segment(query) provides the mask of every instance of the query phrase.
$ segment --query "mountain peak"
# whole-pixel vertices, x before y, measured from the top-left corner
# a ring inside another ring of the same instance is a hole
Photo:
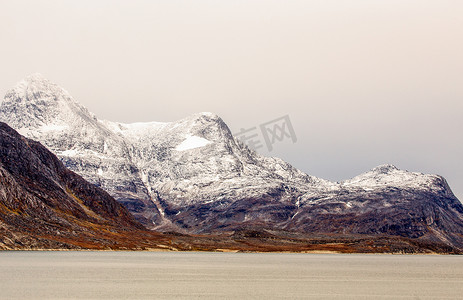
[[[343,186],[359,187],[368,189],[382,187],[395,187],[410,188],[424,190],[436,190],[441,189],[446,190],[446,186],[442,185],[443,178],[437,175],[413,172],[399,169],[393,165],[385,164],[374,168],[367,172],[359,175],[351,179],[342,182]]]
[[[25,131],[21,131],[22,128],[36,129],[41,128],[47,131],[56,131],[56,129],[63,128],[79,119],[91,120],[95,117],[72,98],[68,92],[55,83],[47,79],[40,72],[29,75],[19,82],[10,90],[6,94],[0,108],[0,121],[4,121],[22,133],[27,135]],[[37,138],[36,134],[29,137]]]
[[[23,80],[30,81],[48,81],[48,79],[40,73],[36,72],[37,73],[33,73],[26,76]]]
[[[380,165],[372,169],[371,172],[383,174],[387,174],[396,171],[400,171],[400,169],[395,166],[391,164],[382,164],[384,165]]]
[[[199,112],[201,113],[196,113],[186,117],[181,120],[178,120],[181,122],[182,120],[189,121],[195,121],[195,122],[199,121],[204,122],[204,121],[211,122],[217,122],[221,121],[221,118],[216,114],[209,112]]]
[[[10,92],[6,94],[5,99],[8,98],[9,94],[25,94],[28,92],[32,92],[32,93],[36,92],[41,91],[42,93],[46,91],[51,91],[55,92],[59,90],[65,91],[57,85],[53,83],[49,80],[39,73],[34,73],[27,76],[16,84]]]
[[[21,107],[21,110],[27,109],[28,113],[33,109],[42,111],[46,111],[51,107],[56,106],[58,102],[74,102],[69,93],[58,85],[49,80],[39,73],[34,73],[27,76],[16,84],[15,86],[6,93],[2,105],[3,109],[9,106],[17,107]]]

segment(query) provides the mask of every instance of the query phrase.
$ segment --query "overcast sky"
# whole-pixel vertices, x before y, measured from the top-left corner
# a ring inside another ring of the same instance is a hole
[[[75,98],[100,118],[123,122],[176,120],[197,112],[210,111],[221,116],[234,133],[289,114],[297,137],[296,144],[288,139],[276,144],[271,152],[261,147],[260,153],[280,157],[309,174],[336,181],[347,179],[381,164],[390,163],[402,169],[444,175],[459,198],[463,200],[463,139],[461,133],[463,122],[463,0],[399,0],[377,1],[368,0],[272,1],[203,0],[187,1],[95,1],[12,1],[0,0],[0,91],[2,95],[18,81],[29,74],[38,72],[68,90]]]

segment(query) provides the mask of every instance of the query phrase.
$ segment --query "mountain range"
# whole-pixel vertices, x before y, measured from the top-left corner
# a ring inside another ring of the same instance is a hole
[[[463,249],[463,206],[454,195],[443,177],[401,170],[391,165],[382,165],[349,180],[341,182],[332,182],[306,174],[280,159],[261,156],[234,137],[222,119],[211,113],[199,113],[175,122],[163,123],[155,122],[126,124],[99,119],[71,97],[68,92],[37,73],[21,81],[6,94],[0,108],[0,119],[28,138],[39,141],[57,156],[65,166],[108,193],[127,208],[135,218],[147,228],[159,231],[187,234],[233,234],[247,230],[254,232],[275,232],[305,235],[315,234],[392,236],[444,244]],[[125,226],[137,226],[126,216]]]

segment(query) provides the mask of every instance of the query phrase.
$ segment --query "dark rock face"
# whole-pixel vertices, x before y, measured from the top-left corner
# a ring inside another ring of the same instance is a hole
[[[314,204],[307,204],[297,207],[293,201],[274,201],[272,197],[253,199],[244,199],[230,203],[214,203],[183,208],[184,213],[170,215],[173,222],[190,231],[200,232],[233,231],[244,228],[263,228],[271,230],[277,229],[308,234],[347,234],[390,235],[411,238],[418,238],[435,242],[443,242],[460,248],[463,247],[463,212],[461,203],[454,197],[447,197],[419,191],[415,191],[411,193],[385,191],[376,193],[343,195],[334,198],[336,202],[321,202]],[[362,203],[363,208],[346,207],[345,203],[353,202]],[[390,199],[396,204],[389,206],[383,205],[384,199]]]
[[[79,236],[91,234],[96,240],[98,237],[97,228],[111,230],[138,230],[142,228],[140,224],[136,222],[127,210],[104,191],[87,182],[80,176],[65,168],[61,161],[38,142],[24,138],[6,124],[0,122],[0,228],[3,232],[0,236],[0,246],[15,248],[19,246],[33,247],[60,246],[54,237],[60,236],[65,240],[71,238],[79,240]],[[62,247],[67,248],[66,244],[63,240]]]
[[[364,209],[345,209],[341,206],[331,205],[311,206],[301,207],[302,211],[292,220],[286,224],[287,228],[296,228],[305,232],[321,232],[395,235],[404,237],[428,239],[434,241],[444,241],[452,245],[463,247],[463,212],[461,203],[453,196],[444,196],[419,190],[408,192],[401,190],[390,191],[389,190],[370,193],[339,196],[338,200],[345,203],[359,201],[364,205]],[[389,207],[383,204],[384,199],[395,203]]]
[[[264,157],[254,152],[234,138],[224,121],[212,113],[201,113],[175,122],[163,123],[158,122],[126,124],[99,120],[78,103],[63,89],[38,75],[33,75],[21,82],[7,94],[0,108],[0,118],[26,136],[42,142],[69,168],[103,189],[128,208],[133,215],[147,227],[165,231],[179,231],[185,233],[227,233],[239,230],[261,231],[265,229],[302,234],[371,235],[391,235],[396,237],[418,239],[422,242],[438,242],[463,249],[463,207],[441,176],[404,171],[390,165],[382,165],[351,179],[339,183],[331,182],[305,174],[280,159]],[[113,206],[97,205],[95,209],[104,214]],[[82,214],[78,207],[68,206],[77,214]]]

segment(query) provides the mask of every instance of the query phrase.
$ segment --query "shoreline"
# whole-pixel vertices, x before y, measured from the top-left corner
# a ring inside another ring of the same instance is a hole
[[[181,250],[159,249],[129,250],[131,249],[2,249],[0,253],[15,252],[128,252],[138,253],[147,252],[145,253],[154,252],[185,253],[233,253],[240,254],[244,253],[257,254],[319,254],[342,255],[372,255],[409,256],[462,256],[463,254],[449,253],[439,253],[435,252],[431,253],[416,253],[386,252],[379,252],[375,253],[367,252],[350,252],[350,253],[335,251],[320,250],[306,251],[245,251],[233,249],[200,250]]]

